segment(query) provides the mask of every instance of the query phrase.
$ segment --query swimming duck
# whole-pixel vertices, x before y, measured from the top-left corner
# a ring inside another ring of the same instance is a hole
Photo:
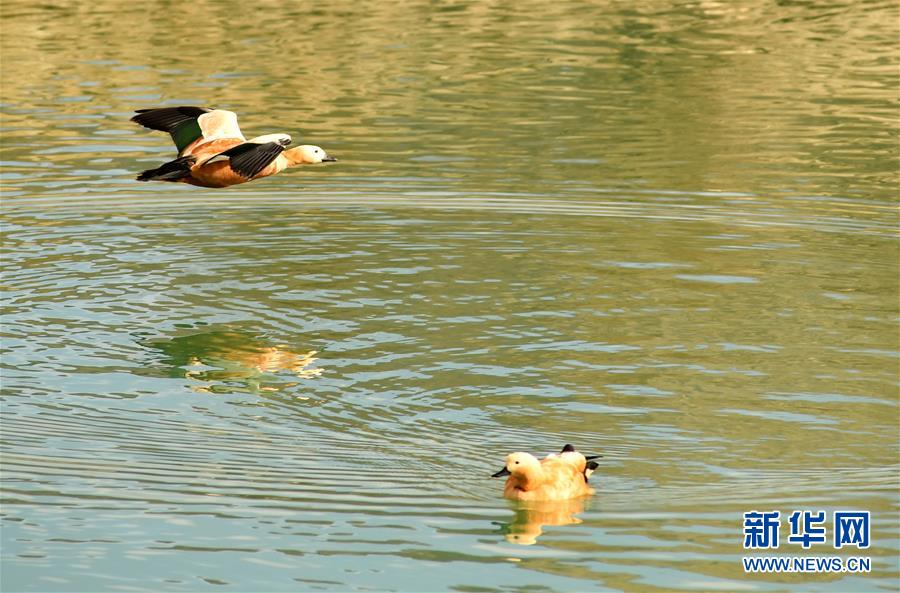
[[[503,495],[508,499],[533,501],[538,500],[561,500],[591,495],[595,490],[588,485],[588,478],[599,465],[593,460],[600,456],[586,457],[567,443],[559,454],[551,454],[540,460],[528,453],[518,452],[508,455],[503,469],[491,476],[494,477],[509,476],[506,482]]]
[[[178,158],[153,169],[144,171],[137,176],[138,181],[158,181],[181,182],[204,187],[221,188],[276,174],[290,166],[337,161],[321,148],[313,145],[302,145],[286,150],[292,141],[290,135],[282,133],[269,134],[246,140],[238,125],[236,114],[225,110],[186,106],[137,110],[131,120],[144,127],[169,133],[178,151]]]

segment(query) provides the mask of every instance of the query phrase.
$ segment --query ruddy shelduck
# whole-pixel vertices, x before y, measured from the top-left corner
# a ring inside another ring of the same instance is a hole
[[[181,182],[203,187],[222,188],[273,175],[291,166],[337,161],[318,146],[304,145],[286,149],[292,141],[288,134],[280,133],[263,135],[247,140],[238,126],[236,114],[225,110],[184,106],[137,110],[131,120],[146,128],[170,133],[179,157],[154,169],[144,171],[137,176],[138,181],[158,181]]]
[[[529,453],[521,452],[512,453],[507,456],[504,468],[491,477],[508,476],[503,493],[504,497],[515,500],[534,501],[562,500],[582,497],[594,494],[594,489],[588,485],[588,478],[599,465],[593,460],[600,456],[586,457],[567,443],[559,454],[550,454],[541,461]]]

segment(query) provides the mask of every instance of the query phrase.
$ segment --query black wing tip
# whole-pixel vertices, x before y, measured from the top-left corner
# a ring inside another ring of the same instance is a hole
[[[135,110],[135,115],[130,118],[130,121],[134,122],[144,127],[160,131],[171,132],[181,124],[186,121],[193,120],[210,111],[208,108],[192,106],[179,106],[177,107],[168,107],[139,109]]]
[[[270,142],[262,144],[251,143],[247,142],[230,149],[221,154],[229,156],[230,166],[234,172],[248,179],[253,179],[278,157],[285,149],[284,145],[277,142]]]
[[[210,108],[195,106],[174,106],[172,107],[160,107],[152,108],[136,109],[134,112],[138,114],[161,111],[176,111],[188,115],[193,115],[194,113],[201,114],[214,110]]]
[[[141,181],[178,181],[190,175],[191,167],[196,161],[195,157],[191,156],[186,156],[168,162],[155,169],[151,169],[143,171],[136,176],[136,180]]]
[[[566,444],[562,449],[561,454],[569,452],[577,452],[574,446],[570,444]],[[602,458],[602,455],[597,454],[599,455],[585,456],[585,459],[588,461],[595,459]]]
[[[586,484],[589,483],[589,476],[595,471],[599,468],[599,463],[592,461],[586,462],[585,468],[583,474],[584,480]]]

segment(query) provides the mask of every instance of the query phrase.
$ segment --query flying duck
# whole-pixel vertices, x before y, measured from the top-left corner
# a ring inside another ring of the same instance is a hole
[[[221,188],[276,174],[285,169],[297,165],[337,161],[318,146],[302,145],[287,150],[292,141],[290,136],[284,133],[268,134],[246,140],[238,125],[236,114],[226,110],[187,106],[137,110],[131,120],[144,127],[170,133],[179,157],[156,168],[141,172],[136,179],[140,181],[158,181],[181,182],[204,187]]]

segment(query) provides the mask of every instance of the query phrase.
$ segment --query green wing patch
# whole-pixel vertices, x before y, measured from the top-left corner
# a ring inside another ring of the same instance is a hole
[[[171,131],[171,137],[176,146],[178,153],[180,153],[190,144],[202,136],[202,132],[198,120],[194,119],[183,122]]]

